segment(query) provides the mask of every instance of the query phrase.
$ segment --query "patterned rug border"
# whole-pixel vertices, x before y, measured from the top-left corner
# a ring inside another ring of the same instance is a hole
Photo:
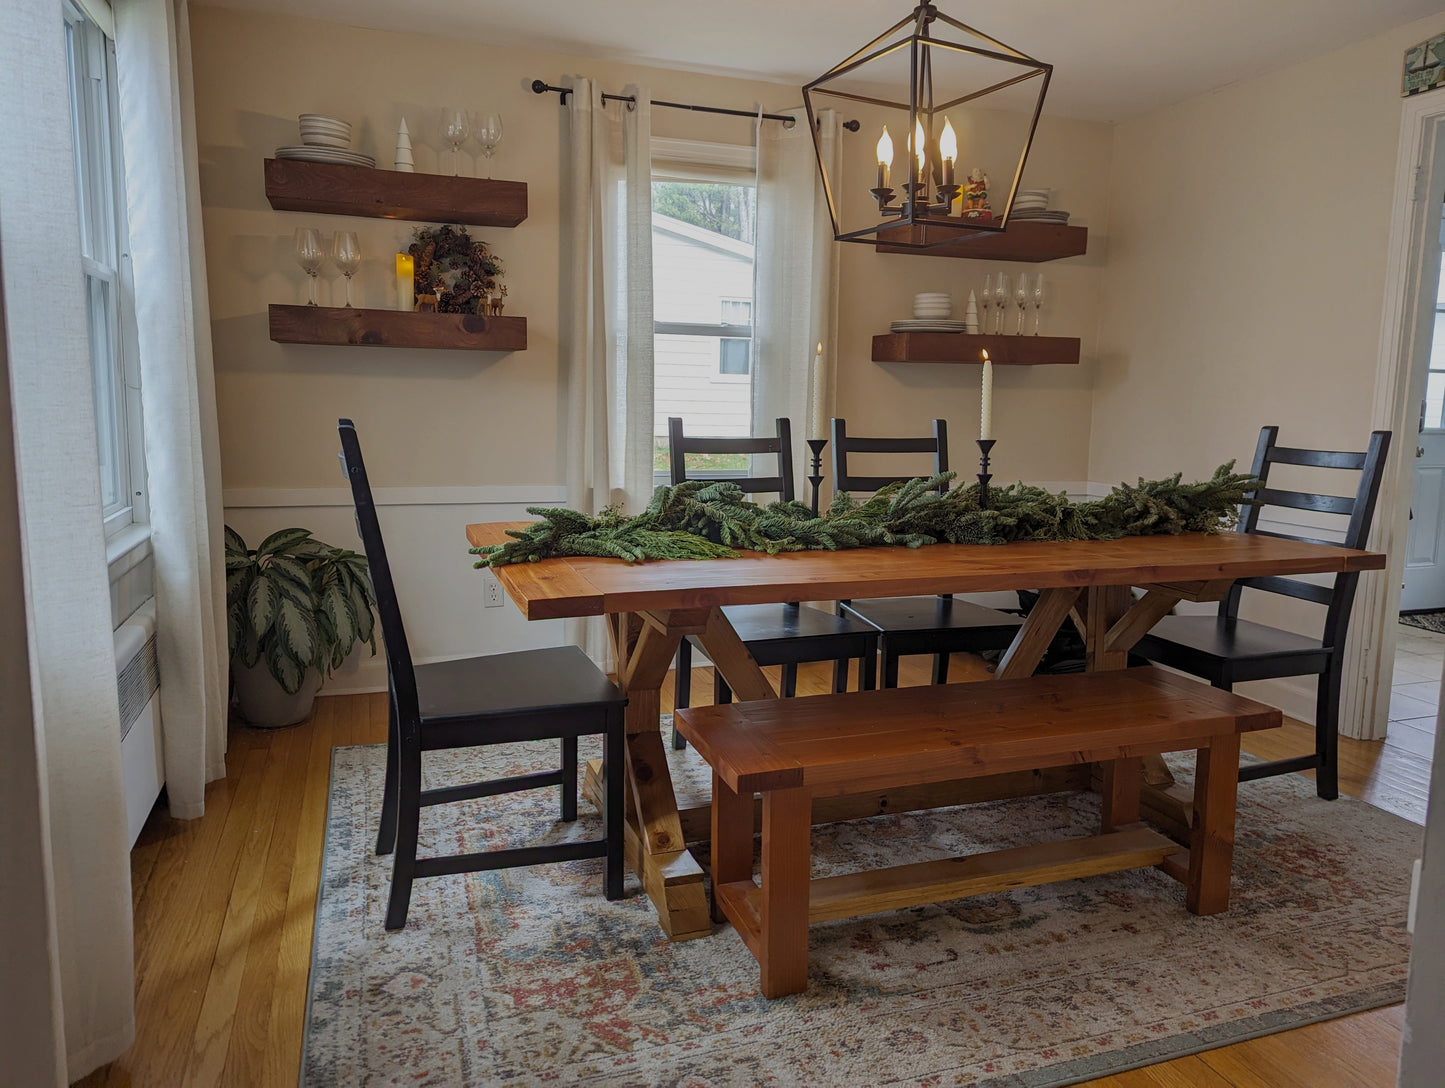
[[[1114,1075],[1274,1034],[1404,1002],[1408,982],[1403,979],[1367,990],[1324,998],[1314,1003],[1220,1024],[1200,1031],[1182,1033],[1083,1058],[1077,1058],[1017,1074],[974,1082],[973,1088],[1066,1088],[1084,1081]],[[312,977],[318,954],[332,832],[333,787],[338,753],[349,749],[384,748],[384,744],[333,746],[329,760],[327,799],[321,861],[314,914],[298,1088],[307,1088],[305,1059],[311,1039],[312,1009],[316,991]],[[1364,805],[1369,803],[1343,794],[1338,801]],[[1408,820],[1382,809],[1375,809],[1407,824]]]

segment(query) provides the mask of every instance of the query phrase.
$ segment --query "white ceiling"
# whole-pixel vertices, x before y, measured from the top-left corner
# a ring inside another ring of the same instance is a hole
[[[1112,122],[1315,56],[1433,13],[1445,15],[1440,0],[1009,0],[991,3],[941,0],[939,10],[1055,67],[1046,113]],[[816,77],[907,14],[912,6],[903,0],[669,0],[219,0],[228,7],[284,13],[376,29],[419,32],[683,70],[746,76],[797,85]],[[565,73],[537,72],[551,82]]]

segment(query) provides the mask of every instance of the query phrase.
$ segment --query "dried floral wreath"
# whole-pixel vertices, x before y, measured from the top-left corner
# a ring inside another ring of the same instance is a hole
[[[417,228],[409,252],[414,260],[414,283],[416,296],[436,295],[438,312],[467,314],[485,312],[484,308],[492,294],[506,294],[499,282],[503,269],[501,260],[492,254],[484,242],[472,239],[465,227],[445,225],[435,228]]]

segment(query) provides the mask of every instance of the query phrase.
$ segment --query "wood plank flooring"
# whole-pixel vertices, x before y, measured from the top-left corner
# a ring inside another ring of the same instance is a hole
[[[78,1082],[86,1088],[231,1085],[256,1088],[297,1084],[332,746],[384,742],[387,717],[383,695],[322,697],[308,722],[279,731],[232,727],[226,777],[207,786],[207,814],[198,821],[172,821],[161,808],[152,813],[132,854],[137,973],[137,1041],[119,1060]],[[1257,1039],[1088,1083],[1094,1088],[1384,1088],[1394,1084],[1403,1012],[1395,1006]],[[1420,755],[1379,742],[1341,739],[1341,790],[1423,823],[1430,766]],[[1245,737],[1245,747],[1266,758],[1309,750],[1312,730],[1289,721],[1284,729]],[[800,670],[799,694],[828,691],[832,666],[806,666]],[[958,657],[949,675],[958,681],[983,677],[981,661]],[[902,683],[925,683],[928,664],[923,658],[905,660]],[[694,702],[710,701],[711,669],[694,670]],[[669,677],[663,707],[672,706]]]

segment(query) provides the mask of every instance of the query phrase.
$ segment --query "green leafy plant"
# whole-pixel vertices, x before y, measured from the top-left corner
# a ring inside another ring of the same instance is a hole
[[[225,532],[228,643],[232,663],[253,668],[263,657],[272,676],[288,694],[297,694],[311,668],[327,676],[345,660],[358,640],[369,644],[375,655],[374,618],[375,601],[365,556],[315,540],[308,529],[290,528],[273,533],[251,550],[241,536],[227,525]]]

